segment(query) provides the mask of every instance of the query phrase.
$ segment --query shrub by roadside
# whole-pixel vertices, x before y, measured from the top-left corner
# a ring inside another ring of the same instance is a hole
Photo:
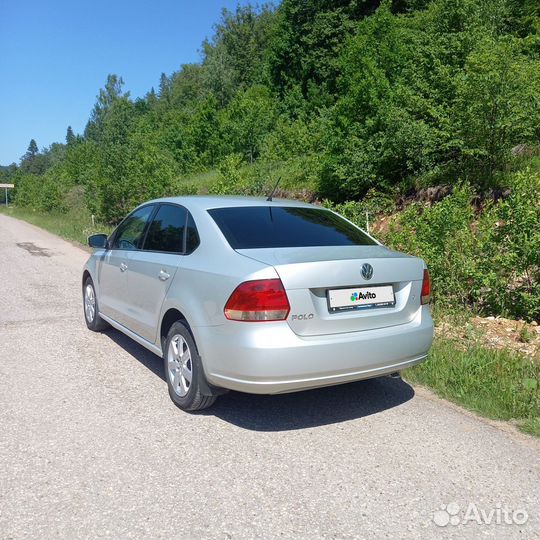
[[[390,215],[376,235],[388,247],[422,257],[430,267],[434,288],[434,298],[439,309],[471,309],[483,315],[499,315],[520,319],[540,321],[540,271],[538,260],[540,249],[540,192],[537,172],[529,168],[511,175],[508,180],[510,195],[504,199],[486,202],[479,210],[472,203],[478,197],[466,183],[455,188],[451,194],[435,204],[412,203],[401,212],[393,215],[392,200],[380,194],[372,193],[362,201],[334,205],[325,203],[362,227],[366,227],[366,210],[372,218]]]

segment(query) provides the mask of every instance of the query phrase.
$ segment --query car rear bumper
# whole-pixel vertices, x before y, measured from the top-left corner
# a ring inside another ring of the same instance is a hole
[[[294,333],[286,322],[249,323],[231,321],[224,325],[209,327],[198,327],[194,330],[208,380],[213,385],[249,393],[266,394],[280,393],[331,385],[375,377],[404,369],[425,360],[433,338],[433,324],[428,307],[424,306],[418,310],[414,318],[406,324],[373,330],[311,337],[301,337]]]

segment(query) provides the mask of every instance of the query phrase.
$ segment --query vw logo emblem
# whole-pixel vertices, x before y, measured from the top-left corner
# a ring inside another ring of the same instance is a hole
[[[367,280],[371,279],[371,278],[373,274],[373,267],[368,263],[364,263],[362,266],[361,270],[361,274],[363,278]]]

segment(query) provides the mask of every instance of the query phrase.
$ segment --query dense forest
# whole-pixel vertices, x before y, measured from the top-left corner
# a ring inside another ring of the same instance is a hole
[[[15,204],[49,212],[66,212],[80,207],[103,223],[114,224],[138,203],[150,198],[174,194],[215,193],[264,194],[280,179],[280,193],[322,202],[338,209],[364,226],[366,212],[381,223],[379,234],[390,245],[422,255],[432,267],[441,302],[531,319],[540,316],[538,276],[538,143],[540,132],[539,14],[537,0],[284,0],[280,5],[247,6],[224,12],[211,37],[202,43],[200,63],[182,65],[174,74],[162,74],[158,85],[141,98],[131,99],[119,74],[110,74],[99,93],[83,134],[68,128],[65,141],[41,150],[33,139],[19,164],[0,168],[0,179],[16,182]],[[440,202],[418,200],[418,193],[429,193]]]

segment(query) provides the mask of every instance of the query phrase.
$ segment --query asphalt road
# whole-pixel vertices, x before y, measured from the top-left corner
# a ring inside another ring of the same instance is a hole
[[[160,360],[116,331],[96,335],[86,330],[82,314],[80,276],[87,252],[32,226],[0,214],[0,538],[241,538],[246,537],[323,538],[540,538],[538,440],[478,418],[401,381],[386,378],[308,392],[270,397],[231,393],[221,398],[213,409],[195,416],[182,412],[169,401]],[[446,525],[451,516],[440,509],[444,504],[456,516]],[[529,521],[504,525],[504,519],[522,522],[526,511]]]

